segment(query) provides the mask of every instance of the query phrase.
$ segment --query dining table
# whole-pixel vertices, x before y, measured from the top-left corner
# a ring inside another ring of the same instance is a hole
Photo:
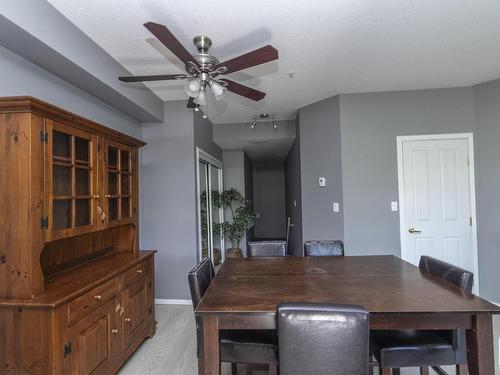
[[[194,312],[203,319],[203,356],[199,358],[199,374],[210,375],[220,374],[219,330],[263,329],[276,330],[277,326],[276,312],[278,304],[285,302],[323,303],[361,305],[369,311],[370,330],[443,330],[466,329],[468,370],[470,375],[494,375],[494,360],[492,315],[500,313],[500,307],[426,272],[398,257],[387,256],[294,257],[254,258],[229,258],[225,260]]]

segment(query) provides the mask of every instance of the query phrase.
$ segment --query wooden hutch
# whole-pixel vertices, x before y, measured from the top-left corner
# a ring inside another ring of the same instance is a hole
[[[155,333],[154,301],[154,251],[138,251],[138,149],[143,142],[31,97],[0,97],[0,374],[111,374],[116,372],[144,339]]]

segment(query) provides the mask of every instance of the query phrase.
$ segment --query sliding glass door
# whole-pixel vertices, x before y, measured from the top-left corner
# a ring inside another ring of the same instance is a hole
[[[223,190],[222,167],[222,163],[197,147],[197,169],[198,191],[198,217],[199,255],[199,259],[209,256],[217,267],[224,261],[224,240],[218,225],[223,222],[223,210],[218,203],[219,197]]]

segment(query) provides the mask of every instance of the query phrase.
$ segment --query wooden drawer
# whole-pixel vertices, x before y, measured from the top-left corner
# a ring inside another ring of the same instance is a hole
[[[112,298],[117,295],[116,279],[112,279],[68,303],[68,320],[69,324],[76,322],[80,319],[104,304]]]
[[[151,268],[149,259],[138,264],[132,268],[126,271],[123,276],[123,288],[126,289],[132,284],[150,276]]]

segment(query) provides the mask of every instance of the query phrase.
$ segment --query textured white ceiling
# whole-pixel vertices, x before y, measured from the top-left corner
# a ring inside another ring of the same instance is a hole
[[[209,103],[208,116],[215,123],[249,121],[255,114],[266,112],[273,114],[279,119],[292,119],[298,108],[339,93],[365,92],[464,86],[500,77],[500,0],[262,0],[245,1],[241,0],[189,1],[169,0],[47,0],[134,74],[172,74],[184,72],[182,64],[141,25],[148,20],[165,24],[192,53],[196,52],[191,40],[197,34],[209,35],[213,41],[212,53],[222,61],[270,43],[279,50],[279,61],[232,74],[233,79],[268,93],[266,99],[256,103],[229,93],[222,102]],[[147,85],[164,101],[185,98],[181,82],[158,82]],[[291,71],[296,72],[295,78],[291,79],[286,74]],[[145,89],[137,84],[137,90]]]

